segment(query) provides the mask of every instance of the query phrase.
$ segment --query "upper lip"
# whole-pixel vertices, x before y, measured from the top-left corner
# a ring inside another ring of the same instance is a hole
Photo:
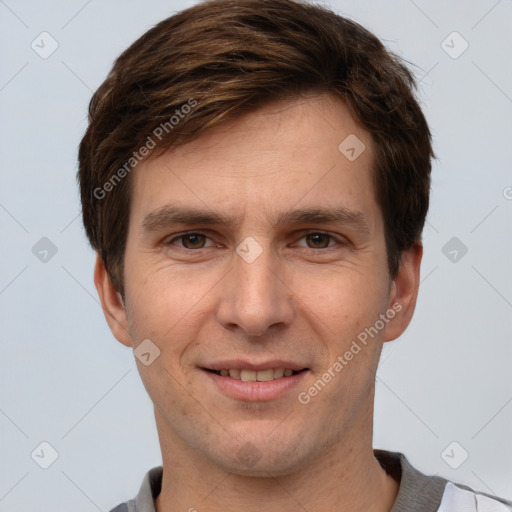
[[[307,369],[307,366],[296,362],[283,360],[273,360],[257,363],[238,359],[236,360],[229,360],[219,361],[205,365],[204,368],[211,370],[234,369],[260,371],[262,370],[279,368],[290,369],[297,371]]]

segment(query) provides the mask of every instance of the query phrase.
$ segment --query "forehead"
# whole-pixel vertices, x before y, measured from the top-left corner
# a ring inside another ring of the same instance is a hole
[[[193,141],[173,149],[156,158],[146,161],[134,170],[130,221],[141,223],[142,218],[164,206],[188,206],[236,216],[241,223],[249,210],[266,222],[276,215],[293,207],[315,208],[319,206],[364,211],[370,224],[376,206],[372,182],[373,148],[370,134],[358,124],[342,101],[331,96],[324,95],[298,100],[273,102],[260,109],[219,125]]]

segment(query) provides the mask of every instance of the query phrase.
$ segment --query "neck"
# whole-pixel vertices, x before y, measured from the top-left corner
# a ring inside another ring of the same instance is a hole
[[[175,510],[221,512],[233,511],[258,512],[263,508],[268,512],[295,512],[299,510],[350,510],[354,512],[389,512],[397,496],[399,483],[387,474],[374,456],[371,444],[372,436],[372,412],[368,411],[370,416],[364,424],[371,427],[359,429],[353,428],[313,460],[306,461],[298,468],[285,475],[273,476],[270,469],[267,477],[245,476],[227,472],[211,462],[202,458],[181,443],[179,438],[163,435],[161,422],[157,415],[163,458],[163,470],[162,490],[156,501],[156,512],[171,512]]]

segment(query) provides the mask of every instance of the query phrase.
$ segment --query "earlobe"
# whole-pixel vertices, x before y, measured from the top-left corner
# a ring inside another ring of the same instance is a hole
[[[105,317],[114,337],[121,343],[127,346],[131,347],[131,342],[128,329],[127,316],[125,305],[120,293],[116,290],[105,267],[101,257],[97,254],[94,275],[94,281],[101,303]]]
[[[391,286],[388,308],[396,312],[392,321],[387,324],[383,341],[391,341],[397,338],[405,331],[411,320],[415,309],[419,286],[420,268],[423,251],[423,247],[420,241],[408,250],[403,252],[399,271]]]

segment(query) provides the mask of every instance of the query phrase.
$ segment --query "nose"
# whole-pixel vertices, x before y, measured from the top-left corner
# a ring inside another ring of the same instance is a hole
[[[281,270],[282,266],[270,249],[264,249],[262,253],[255,261],[249,262],[235,253],[233,268],[222,281],[220,304],[217,310],[217,317],[220,324],[228,330],[241,329],[249,336],[261,336],[271,329],[282,328],[291,324],[294,315],[293,302],[293,292],[289,287]]]

